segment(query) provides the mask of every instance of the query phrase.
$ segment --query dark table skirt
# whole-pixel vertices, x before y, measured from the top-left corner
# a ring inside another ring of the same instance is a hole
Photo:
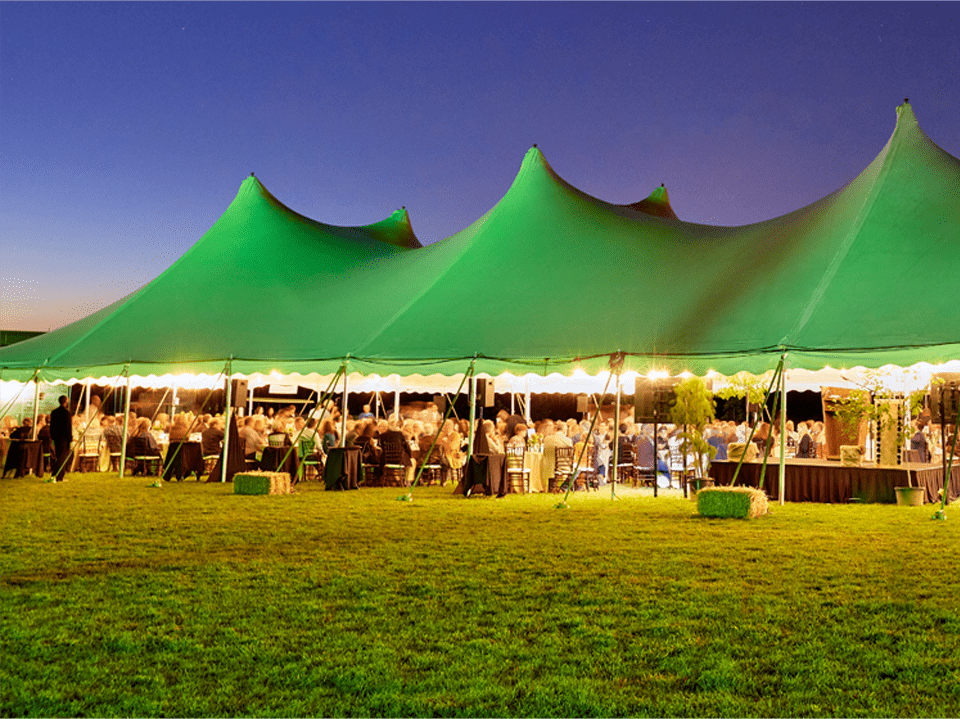
[[[323,479],[327,490],[337,490],[358,489],[359,485],[358,478],[360,463],[361,446],[348,446],[344,447],[330,448],[324,467]]]
[[[463,478],[454,490],[454,494],[466,494],[468,490],[473,494],[481,492],[489,496],[503,497],[507,490],[505,483],[505,470],[506,454],[473,454],[464,469]]]
[[[847,467],[838,462],[794,459],[785,461],[785,501],[796,502],[845,503],[854,498],[864,502],[892,503],[896,501],[894,487],[908,486],[906,466],[890,467],[865,466]],[[943,468],[937,465],[925,464],[912,464],[911,469],[913,485],[925,487],[925,502],[939,501],[939,492],[943,484]],[[779,499],[779,462],[771,460],[767,465],[762,488],[772,498]],[[710,474],[720,486],[730,484],[737,466],[737,462],[717,461],[712,464]],[[760,487],[761,462],[744,462],[738,480],[738,485]],[[960,466],[955,466],[952,471],[948,500],[952,501],[960,495]]]
[[[40,440],[22,440],[10,439],[4,464],[3,473],[4,477],[8,471],[13,471],[15,477],[22,477],[31,472],[41,479],[44,475],[43,459]]]
[[[172,476],[180,479],[194,473],[198,479],[204,474],[204,463],[201,442],[172,442],[167,451],[165,463],[166,469],[164,473],[164,479],[169,480]]]

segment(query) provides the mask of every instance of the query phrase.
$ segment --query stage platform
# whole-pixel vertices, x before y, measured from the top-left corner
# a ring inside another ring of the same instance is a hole
[[[843,466],[839,461],[804,459],[787,459],[786,463],[785,484],[785,502],[847,503],[853,501],[876,503],[894,503],[896,499],[894,487],[907,486],[907,466],[911,471],[913,485],[925,488],[925,503],[940,502],[939,492],[943,484],[943,466],[936,464],[915,464],[895,466],[880,466],[865,464],[858,467]],[[763,489],[771,499],[779,500],[779,461],[772,459],[767,464],[763,485]],[[711,465],[710,474],[718,486],[729,485],[736,469],[737,462],[717,461]],[[736,484],[755,487],[759,486],[761,462],[744,462]],[[960,494],[960,465],[955,463],[952,469],[948,500],[953,502]]]

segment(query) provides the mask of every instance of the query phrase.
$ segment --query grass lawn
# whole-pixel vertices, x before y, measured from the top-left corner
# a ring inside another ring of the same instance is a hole
[[[397,488],[334,493],[309,483],[290,496],[234,496],[230,485],[183,482],[150,489],[146,479],[74,474],[62,485],[29,478],[0,481],[0,713],[5,716],[449,716],[834,716],[960,716],[960,507],[948,508],[946,522],[930,521],[933,507],[787,505],[758,520],[710,520],[697,517],[691,500],[624,489],[615,503],[608,494],[572,495],[569,510],[553,509],[557,496],[460,499],[437,487],[414,490],[413,503],[396,502]]]

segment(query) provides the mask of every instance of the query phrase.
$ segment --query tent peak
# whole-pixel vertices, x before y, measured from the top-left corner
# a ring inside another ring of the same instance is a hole
[[[679,220],[670,203],[668,193],[664,183],[661,183],[647,198],[638,202],[626,205],[626,207],[651,215],[663,218]]]
[[[897,128],[908,125],[911,126],[919,126],[911,105],[910,106],[908,98],[904,98],[904,103],[896,108],[897,116],[897,120],[896,124]]]

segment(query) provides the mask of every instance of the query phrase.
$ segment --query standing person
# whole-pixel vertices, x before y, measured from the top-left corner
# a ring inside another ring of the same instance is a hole
[[[59,400],[59,406],[50,413],[50,435],[54,445],[55,455],[53,472],[55,477],[53,481],[65,481],[66,469],[70,459],[70,447],[72,439],[72,427],[73,419],[68,407],[68,399],[67,395],[60,395]]]

